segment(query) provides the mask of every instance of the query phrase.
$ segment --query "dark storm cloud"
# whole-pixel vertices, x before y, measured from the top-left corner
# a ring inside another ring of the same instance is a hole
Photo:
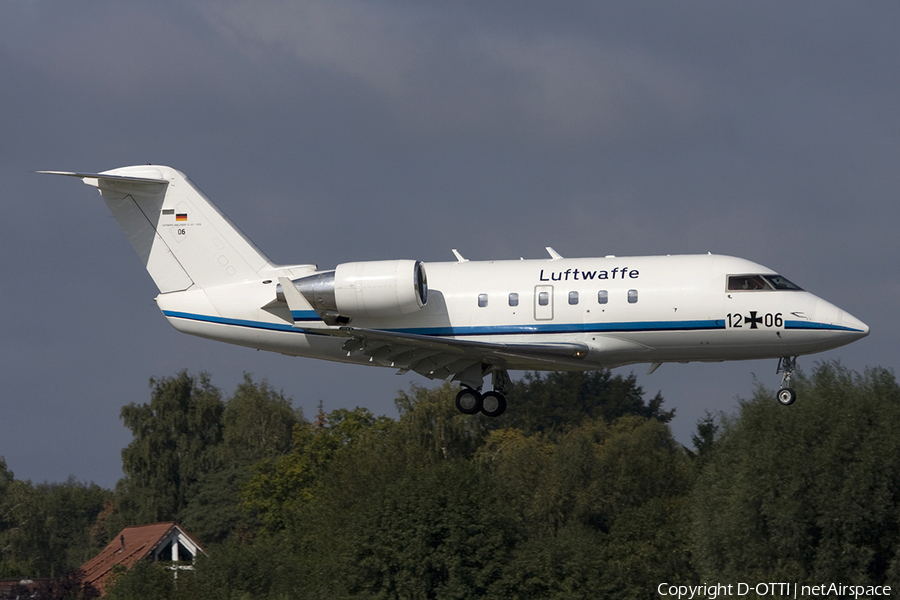
[[[471,259],[539,257],[547,244],[568,256],[711,251],[742,256],[773,267],[865,320],[874,331],[865,341],[829,354],[854,368],[897,365],[897,236],[900,145],[897,8],[887,3],[727,3],[349,2],[227,1],[143,2],[15,0],[6,4],[0,28],[0,102],[7,213],[2,225],[4,394],[0,411],[5,426],[0,450],[19,477],[59,480],[70,474],[111,486],[118,477],[119,450],[130,438],[117,416],[121,405],[148,400],[148,377],[205,369],[228,391],[246,370],[267,379],[311,413],[320,398],[328,408],[357,404],[390,413],[395,390],[423,380],[382,370],[318,363],[223,346],[177,334],[165,323],[151,299],[157,292],[95,192],[78,183],[33,175],[37,169],[101,170],[131,164],[162,162],[186,172],[274,261],[335,263],[382,258],[450,259],[453,246]],[[640,383],[678,409],[675,432],[684,442],[702,410],[729,410],[737,394],[749,395],[754,371],[764,384],[775,385],[774,361],[717,365],[667,365]]]

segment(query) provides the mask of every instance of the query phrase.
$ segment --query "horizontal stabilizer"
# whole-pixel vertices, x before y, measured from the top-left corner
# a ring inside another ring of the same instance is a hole
[[[36,171],[40,174],[48,174],[75,177],[84,179],[87,178],[92,179],[114,181],[126,183],[149,184],[167,184],[169,180],[151,178],[127,176],[105,174],[101,173],[86,173],[55,171]]]

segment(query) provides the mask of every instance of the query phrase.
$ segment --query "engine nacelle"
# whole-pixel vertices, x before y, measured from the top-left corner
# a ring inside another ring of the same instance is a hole
[[[347,262],[339,265],[334,270],[294,280],[294,285],[320,315],[355,317],[380,317],[395,316],[412,313],[422,308],[427,303],[427,280],[423,262],[410,260]]]

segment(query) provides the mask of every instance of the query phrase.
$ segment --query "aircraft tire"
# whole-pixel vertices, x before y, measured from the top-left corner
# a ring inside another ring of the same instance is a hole
[[[478,391],[467,387],[460,390],[456,397],[456,406],[458,410],[464,414],[472,415],[477,413],[482,410],[482,396]]]
[[[796,399],[796,393],[793,389],[789,388],[781,388],[777,393],[776,398],[779,403],[783,406],[788,406],[794,403]]]
[[[482,404],[481,411],[485,416],[492,417],[498,417],[506,410],[507,404],[505,397],[503,394],[497,391],[486,392],[482,397]]]

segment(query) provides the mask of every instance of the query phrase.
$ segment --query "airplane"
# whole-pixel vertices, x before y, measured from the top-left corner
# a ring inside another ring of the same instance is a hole
[[[565,258],[548,246],[549,259],[469,261],[454,249],[455,261],[427,263],[411,259],[350,262],[322,271],[314,264],[274,265],[183,173],[165,165],[128,166],[98,173],[43,171],[38,172],[79,178],[99,191],[160,291],[155,301],[169,323],[178,331],[209,339],[288,355],[394,368],[461,383],[455,406],[463,413],[497,417],[505,411],[511,385],[509,370],[594,370],[648,362],[650,374],[662,364],[776,358],[782,379],[776,398],[781,405],[792,405],[797,395],[789,385],[798,357],[843,346],[868,335],[869,327],[849,313],[803,289],[775,271],[745,259],[714,254],[618,257]],[[486,376],[491,375],[491,391],[482,391]]]

